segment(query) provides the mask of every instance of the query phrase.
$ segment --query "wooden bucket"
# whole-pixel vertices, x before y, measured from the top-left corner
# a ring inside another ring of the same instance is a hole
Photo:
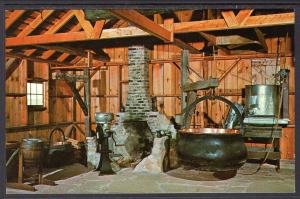
[[[42,140],[33,138],[28,138],[30,139],[23,139],[23,141],[21,147],[22,152],[23,156],[23,161],[24,167],[33,167],[37,168],[42,166],[43,157],[43,153],[44,143]]]

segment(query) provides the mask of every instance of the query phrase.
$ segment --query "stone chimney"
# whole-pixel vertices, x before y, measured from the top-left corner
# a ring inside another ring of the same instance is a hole
[[[152,107],[151,100],[149,94],[149,50],[145,46],[141,45],[136,45],[128,47],[128,81],[129,79],[128,88],[128,94],[126,104],[125,111],[130,118],[136,120],[142,120],[146,119],[146,113],[150,112]]]

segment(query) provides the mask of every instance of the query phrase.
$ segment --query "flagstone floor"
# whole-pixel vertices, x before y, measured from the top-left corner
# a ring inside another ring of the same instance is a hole
[[[47,179],[55,180],[57,186],[39,185],[34,186],[38,191],[32,192],[8,188],[6,188],[7,194],[96,194],[119,193],[280,193],[290,193],[295,191],[295,171],[293,162],[286,161],[282,163],[280,172],[277,173],[273,165],[264,164],[258,172],[254,174],[259,164],[247,163],[235,173],[228,172],[219,174],[208,172],[201,172],[193,170],[186,170],[179,168],[165,173],[153,175],[142,173],[133,173],[132,169],[123,169],[115,175],[109,175],[99,176],[97,172],[90,171],[83,166],[78,164],[70,165],[48,174]]]

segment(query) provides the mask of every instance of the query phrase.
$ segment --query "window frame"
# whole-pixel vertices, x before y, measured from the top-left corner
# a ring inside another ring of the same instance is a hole
[[[29,111],[41,111],[46,110],[45,101],[45,83],[40,81],[29,81],[27,82],[26,93],[26,104]],[[37,91],[36,90],[34,94],[31,90],[29,92],[28,87],[29,84],[31,89],[31,84],[41,84],[42,86],[42,94],[37,93]],[[29,100],[33,99],[31,97],[33,96],[42,96],[42,105],[32,105],[31,102],[31,100],[29,104]]]

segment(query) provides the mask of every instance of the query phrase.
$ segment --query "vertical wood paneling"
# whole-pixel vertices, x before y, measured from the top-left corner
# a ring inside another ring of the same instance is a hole
[[[282,133],[283,133],[280,143],[281,153],[281,159],[294,159],[295,151],[295,129],[293,128],[284,128]]]

